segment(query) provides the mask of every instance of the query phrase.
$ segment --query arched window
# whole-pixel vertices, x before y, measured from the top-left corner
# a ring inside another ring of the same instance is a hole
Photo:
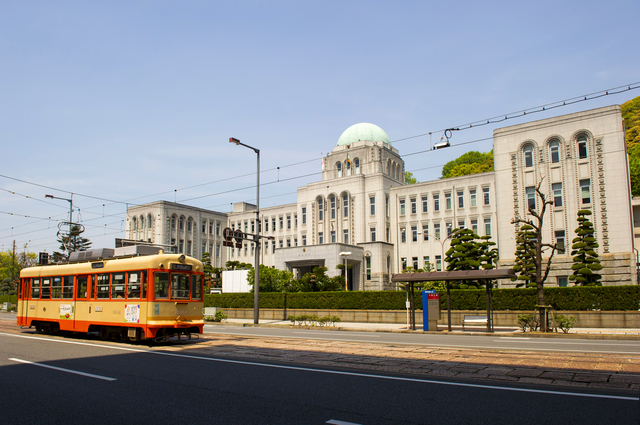
[[[559,163],[560,161],[560,144],[558,140],[554,140],[549,143],[550,155],[551,163]]]
[[[137,226],[137,218],[135,217],[133,217],[130,226],[130,230],[136,230]]]
[[[147,218],[147,227],[150,228],[152,227],[152,217],[150,213]]]
[[[329,198],[330,208],[330,217],[331,219],[335,219],[336,217],[336,200],[335,196],[331,195]]]
[[[346,162],[346,176],[351,176],[351,162],[352,161],[348,160]]]
[[[526,168],[534,166],[533,165],[533,146],[532,145],[528,145],[523,148],[524,157],[524,165]]]
[[[323,220],[323,207],[324,207],[322,198],[318,198],[317,203],[318,201],[318,220],[321,221]]]
[[[337,164],[336,162],[337,177],[340,178],[342,177],[342,165],[339,161]]]
[[[345,193],[342,197],[343,207],[343,216],[344,218],[348,218],[349,214],[349,195]]]
[[[140,230],[143,230],[145,226],[144,225],[144,216],[141,215],[139,218],[139,226]]]
[[[391,161],[389,158],[387,161],[386,172],[386,174],[390,176],[391,174]]]
[[[353,173],[357,174],[355,175],[360,174],[360,162],[359,158],[355,158],[354,160],[355,172]]]
[[[577,140],[578,156],[579,159],[584,159],[588,158],[587,139],[588,138],[584,135],[580,135]]]

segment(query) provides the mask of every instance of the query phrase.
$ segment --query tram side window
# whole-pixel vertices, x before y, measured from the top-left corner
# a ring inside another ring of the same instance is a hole
[[[36,278],[32,280],[31,297],[33,299],[39,299],[40,297],[40,280],[39,278]]]
[[[169,273],[163,272],[154,272],[154,281],[155,299],[167,299],[169,295]]]
[[[77,299],[81,299],[90,298],[90,294],[88,292],[88,288],[90,287],[88,283],[88,277],[86,276],[81,276],[77,278],[77,284],[76,297]]]
[[[100,274],[96,276],[96,299],[109,299],[109,274]]]
[[[111,298],[113,299],[120,298],[124,298],[125,292],[125,273],[112,273],[111,289]]]
[[[190,299],[190,280],[189,275],[173,273],[171,278],[172,282],[171,291],[171,295],[172,299]]]
[[[62,294],[62,277],[58,276],[58,277],[52,277],[51,294],[51,299],[60,299]]]
[[[74,276],[65,276],[63,277],[62,286],[62,298],[65,299],[72,299],[73,297],[73,290]]]
[[[135,272],[128,272],[127,289],[127,298],[132,299],[139,299],[141,296],[141,288],[143,281],[142,276],[143,272],[137,271]]]
[[[51,297],[51,278],[43,278],[42,282],[41,295],[41,299],[50,299]]]
[[[191,287],[192,291],[192,300],[200,300],[202,299],[201,294],[202,293],[201,288],[202,287],[201,282],[201,276],[196,275],[192,275],[192,283]]]

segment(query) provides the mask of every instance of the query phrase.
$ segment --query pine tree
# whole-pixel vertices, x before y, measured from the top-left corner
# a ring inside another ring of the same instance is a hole
[[[536,287],[535,275],[536,273],[536,266],[535,262],[536,254],[536,249],[535,245],[537,236],[534,227],[528,224],[525,224],[520,227],[516,236],[516,241],[515,264],[513,269],[518,276],[511,280],[518,280],[517,287]]]
[[[470,270],[478,270],[481,264],[480,259],[481,253],[479,245],[475,240],[479,238],[471,229],[455,229],[452,234],[456,236],[452,239],[450,247],[445,254],[446,255],[447,271]],[[465,281],[465,283],[453,282],[452,287],[457,288],[478,287],[478,282],[470,281]]]
[[[86,251],[91,247],[91,242],[86,238],[80,236],[84,231],[84,226],[77,224],[72,224],[69,234],[59,233],[57,241],[61,244],[60,248],[61,252],[54,251],[54,252],[51,258],[54,263],[68,262],[71,252]]]
[[[602,276],[598,272],[603,268],[595,250],[599,245],[593,235],[594,231],[593,223],[586,217],[593,213],[588,210],[579,210],[577,220],[579,225],[575,232],[577,236],[572,241],[572,254],[574,263],[572,266],[573,273],[568,279],[575,280],[576,285],[587,286],[602,286],[600,280]]]

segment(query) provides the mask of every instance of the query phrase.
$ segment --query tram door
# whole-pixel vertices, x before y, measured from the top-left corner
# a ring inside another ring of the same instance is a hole
[[[73,326],[75,330],[77,327],[76,321],[84,322],[87,323],[90,305],[89,300],[91,296],[91,280],[89,275],[82,275],[76,277],[76,287],[75,302],[73,320]]]

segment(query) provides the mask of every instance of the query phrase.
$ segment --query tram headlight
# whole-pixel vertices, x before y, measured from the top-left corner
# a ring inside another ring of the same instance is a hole
[[[179,260],[180,262],[184,262],[186,258],[184,254],[183,254],[179,256]]]

